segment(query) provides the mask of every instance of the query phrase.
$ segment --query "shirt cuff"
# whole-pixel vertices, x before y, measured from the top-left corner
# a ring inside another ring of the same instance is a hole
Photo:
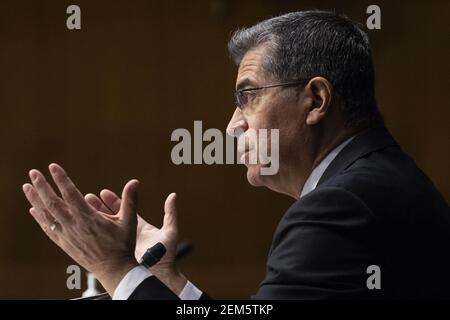
[[[140,265],[141,266],[137,266],[128,272],[120,282],[113,294],[113,300],[127,300],[138,286],[146,279],[153,274],[144,266]]]
[[[189,281],[188,280],[185,286],[178,297],[182,300],[199,300],[202,294],[202,292]]]
[[[134,268],[128,272],[120,282],[113,294],[113,300],[127,300],[140,284],[146,279],[154,275],[144,266],[141,265]],[[202,294],[203,293],[188,280],[185,286],[179,295],[180,300],[199,300]]]

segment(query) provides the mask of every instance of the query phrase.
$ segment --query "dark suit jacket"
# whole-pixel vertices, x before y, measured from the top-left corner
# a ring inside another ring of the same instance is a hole
[[[405,154],[385,128],[372,128],[358,134],[338,155],[330,164],[314,190],[294,203],[283,216],[275,232],[267,263],[267,274],[253,298],[260,299],[306,299],[441,298],[450,297],[450,214],[448,205],[430,181],[410,157]],[[132,295],[130,299],[178,298],[156,279],[152,277],[143,282]],[[381,289],[368,289],[367,280],[371,274],[367,274],[367,268],[373,264],[380,268]]]

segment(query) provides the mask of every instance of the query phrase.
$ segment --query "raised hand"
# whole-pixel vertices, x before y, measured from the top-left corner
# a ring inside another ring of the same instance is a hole
[[[79,264],[87,270],[93,273],[111,295],[120,281],[130,269],[138,264],[134,256],[136,239],[137,217],[138,180],[130,180],[125,186],[122,193],[122,200],[115,214],[107,214],[96,209],[88,203],[62,168],[56,164],[51,164],[48,169],[62,196],[57,195],[42,173],[37,170],[30,170],[31,183],[23,184],[23,190],[26,197],[32,206],[30,213],[35,219],[50,239]]]
[[[176,198],[176,194],[172,193],[167,197],[164,207],[164,213],[163,225],[160,229],[146,221],[138,215],[137,220],[136,245],[135,256],[138,261],[148,248],[159,242],[163,243],[167,251],[161,260],[149,270],[155,275],[176,293],[180,292],[186,283],[186,279],[178,270],[175,263],[175,256],[179,237],[177,219]],[[112,191],[106,189],[101,191],[99,197],[91,193],[85,196],[86,201],[96,210],[105,214],[116,214],[120,208],[121,204],[121,199]]]

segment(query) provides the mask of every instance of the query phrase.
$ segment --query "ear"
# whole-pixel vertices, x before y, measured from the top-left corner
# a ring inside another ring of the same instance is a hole
[[[317,124],[325,117],[326,113],[330,107],[333,94],[333,87],[330,82],[326,79],[322,77],[315,77],[309,81],[305,88],[308,92],[311,99],[311,103],[310,110],[307,116],[306,121],[307,125],[313,125]]]

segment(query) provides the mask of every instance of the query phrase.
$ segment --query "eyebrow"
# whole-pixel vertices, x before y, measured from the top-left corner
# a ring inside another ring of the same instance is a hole
[[[236,89],[237,91],[245,88],[246,87],[250,86],[254,86],[252,80],[248,78],[245,78],[237,84]]]

